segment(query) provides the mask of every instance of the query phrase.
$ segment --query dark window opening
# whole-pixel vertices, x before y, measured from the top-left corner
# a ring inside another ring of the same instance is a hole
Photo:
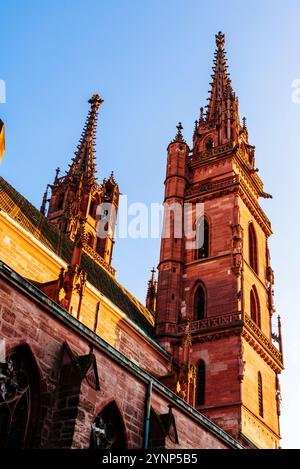
[[[206,148],[206,150],[210,150],[214,147],[214,143],[213,139],[209,138],[211,139],[208,139],[205,146]]]
[[[202,287],[200,286],[199,286],[196,292],[195,297],[195,304],[194,308],[195,312],[195,317],[197,320],[201,320],[205,318],[205,293]]]
[[[200,259],[207,258],[209,255],[209,226],[207,220],[203,217],[198,221],[197,225],[196,234],[196,259]]]
[[[262,377],[260,372],[258,372],[258,400],[259,414],[262,418],[264,416],[263,401],[263,390],[262,381]]]
[[[196,405],[201,406],[199,405],[204,405],[205,401],[205,364],[203,360],[201,360],[198,364],[197,368],[196,387]]]
[[[252,223],[251,224],[250,222],[248,231],[249,233],[249,261],[250,265],[255,272],[258,273],[258,265],[257,244],[257,239],[256,235],[255,230]]]
[[[127,448],[127,445],[124,425],[118,408],[114,401],[105,407],[98,415],[92,425],[92,428],[90,440],[90,449],[123,449]]]
[[[30,363],[31,356],[29,351],[25,346],[20,346],[8,355],[5,362],[0,362],[0,449],[19,449],[29,447],[34,447],[34,441],[39,409],[39,396],[38,389],[39,378],[35,373],[35,363]]]
[[[260,327],[261,327],[260,308],[259,300],[256,288],[254,285],[250,293],[250,305],[251,319]]]
[[[60,193],[59,196],[57,204],[57,209],[60,210],[63,208],[64,201],[65,195],[64,193]]]
[[[94,218],[96,217],[96,204],[94,200],[92,200],[90,204],[89,211],[89,215]]]

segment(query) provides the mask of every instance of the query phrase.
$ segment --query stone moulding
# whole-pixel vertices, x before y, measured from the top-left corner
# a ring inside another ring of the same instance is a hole
[[[268,338],[252,320],[246,313],[243,321],[242,312],[233,312],[231,313],[217,316],[200,320],[194,321],[190,323],[190,331],[193,337],[193,341],[202,343],[215,340],[232,335],[236,335],[240,334],[259,355],[270,365],[272,369],[278,373],[282,371],[283,367],[283,358],[282,354]],[[180,324],[177,328],[177,336],[182,336],[185,329],[185,324]]]

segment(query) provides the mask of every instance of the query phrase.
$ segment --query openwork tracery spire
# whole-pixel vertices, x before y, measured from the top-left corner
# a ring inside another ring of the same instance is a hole
[[[95,161],[95,143],[97,122],[98,110],[103,101],[103,100],[100,96],[96,94],[89,100],[91,106],[80,140],[79,144],[75,153],[75,157],[71,160],[73,161],[67,174],[67,176],[73,176],[84,175],[85,179],[92,181],[95,179],[96,170]]]

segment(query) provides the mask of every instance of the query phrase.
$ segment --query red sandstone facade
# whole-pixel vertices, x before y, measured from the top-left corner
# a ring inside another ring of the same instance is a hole
[[[0,302],[1,355],[0,360],[0,446],[5,447],[79,448],[252,448],[278,448],[280,439],[279,421],[280,407],[279,375],[283,367],[280,321],[277,334],[272,330],[273,298],[273,278],[267,241],[272,232],[270,223],[258,203],[259,197],[267,197],[255,166],[254,147],[249,144],[246,122],[240,123],[237,100],[230,82],[224,50],[224,35],[218,33],[211,93],[206,113],[201,109],[200,119],[195,124],[192,149],[184,142],[181,123],[175,138],[168,147],[165,187],[165,205],[190,203],[191,211],[179,230],[171,223],[170,237],[162,238],[158,282],[153,273],[148,285],[146,308],[117,282],[111,262],[115,219],[118,207],[119,189],[113,175],[99,184],[95,177],[94,143],[98,110],[103,100],[95,94],[90,101],[91,107],[79,145],[66,176],[60,178],[58,171],[53,183],[46,189],[40,213],[4,180],[0,179]],[[189,221],[194,230],[197,246],[189,246],[184,224]],[[106,236],[99,240],[96,231],[99,222],[106,226]],[[111,203],[112,211],[96,210],[100,203]],[[196,210],[199,202],[205,211],[199,216]]]
[[[276,448],[279,444],[280,391],[278,381],[278,375],[282,369],[280,322],[278,335],[272,331],[271,320],[274,312],[273,297],[273,272],[270,266],[268,239],[272,232],[270,223],[258,203],[259,197],[271,197],[265,193],[255,165],[254,147],[248,143],[248,133],[245,119],[240,123],[237,100],[229,78],[224,48],[224,35],[220,33],[216,36],[216,48],[209,104],[205,116],[202,107],[199,120],[195,122],[192,150],[183,140],[181,123],[175,138],[168,148],[167,166],[165,184],[165,204],[192,205],[190,218],[200,242],[196,249],[187,247],[188,238],[182,224],[182,232],[162,240],[159,268],[156,320],[156,338],[180,362],[188,369],[191,376],[196,374],[192,385],[197,391],[190,399],[191,403],[237,439],[247,437],[256,444]],[[179,335],[189,334],[188,354],[184,342]],[[197,204],[202,204],[203,214],[197,218],[196,211]],[[280,352],[272,344],[273,338],[279,343]],[[263,397],[264,393],[269,396],[266,402]]]

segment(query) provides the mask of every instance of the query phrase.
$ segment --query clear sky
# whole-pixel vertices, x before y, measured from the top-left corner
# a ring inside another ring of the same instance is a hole
[[[277,312],[282,315],[286,369],[282,376],[282,446],[300,448],[299,421],[300,366],[299,255],[299,194],[300,154],[299,149],[300,105],[292,101],[292,82],[300,77],[300,0],[205,1],[201,0],[56,0],[39,1],[0,0],[0,79],[6,82],[7,102],[0,105],[0,116],[6,125],[7,152],[0,168],[1,174],[39,208],[46,183],[52,182],[57,165],[65,171],[75,150],[88,109],[87,99],[94,93],[99,93],[105,100],[100,113],[97,146],[98,177],[102,179],[114,171],[122,193],[128,195],[129,202],[158,202],[162,201],[167,145],[174,136],[176,123],[181,120],[184,126],[184,137],[191,143],[193,123],[199,114],[199,107],[206,104],[209,86],[216,32],[222,30],[226,35],[226,46],[233,86],[239,98],[241,115],[247,117],[250,142],[256,146],[256,161],[267,192],[273,193],[274,199],[261,202],[273,224],[274,234],[270,244],[276,283],[275,294]],[[116,242],[113,260],[119,281],[144,302],[150,268],[158,263],[159,240],[137,240],[123,239]]]

